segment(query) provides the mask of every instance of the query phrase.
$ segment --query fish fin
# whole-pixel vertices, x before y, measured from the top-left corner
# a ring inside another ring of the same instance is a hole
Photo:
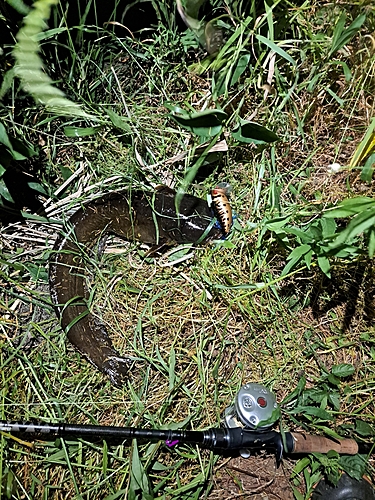
[[[176,191],[173,189],[165,185],[162,184],[160,185],[155,186],[155,190],[160,193],[161,192],[166,195],[171,195],[175,196],[176,195]]]
[[[154,255],[159,252],[167,249],[174,244],[170,242],[168,243],[160,243],[156,245],[151,246],[145,253],[144,257],[149,257]]]
[[[116,356],[109,356],[103,364],[101,369],[110,379],[113,385],[122,388],[128,377],[129,371],[133,364],[133,359]]]

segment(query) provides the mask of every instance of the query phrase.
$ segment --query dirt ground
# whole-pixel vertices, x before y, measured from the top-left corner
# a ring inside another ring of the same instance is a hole
[[[241,457],[227,459],[223,459],[216,468],[215,479],[215,489],[209,496],[209,500],[226,500],[239,498],[243,499],[260,500],[292,500],[294,498],[290,481],[290,475],[294,466],[293,462],[284,459],[278,467],[274,456],[265,456],[255,456],[245,459]]]

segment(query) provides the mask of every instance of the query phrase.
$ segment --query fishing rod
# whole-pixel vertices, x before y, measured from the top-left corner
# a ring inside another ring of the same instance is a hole
[[[157,441],[162,440],[170,447],[180,444],[191,444],[220,453],[231,453],[236,452],[247,459],[253,451],[265,450],[274,452],[279,463],[283,455],[307,454],[314,452],[326,453],[331,450],[336,450],[339,454],[354,455],[358,453],[368,454],[373,446],[367,443],[359,443],[352,439],[330,439],[322,436],[290,432],[281,433],[270,429],[278,420],[279,414],[275,396],[262,385],[251,383],[242,387],[236,396],[234,405],[228,408],[225,413],[224,426],[200,431],[192,430],[146,429],[131,427],[105,426],[63,423],[28,422],[14,422],[0,421],[0,431],[34,439],[47,439],[53,437],[77,437],[88,440],[104,440],[112,442],[122,442],[129,439],[140,439],[148,441]]]

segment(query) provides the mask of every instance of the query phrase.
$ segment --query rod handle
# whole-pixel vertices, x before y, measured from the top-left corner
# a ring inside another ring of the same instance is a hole
[[[353,455],[357,454],[359,450],[358,443],[352,439],[338,439],[336,440],[327,438],[322,436],[298,433],[291,433],[294,441],[293,454],[301,453],[302,454],[306,454],[315,452],[319,452],[324,454],[332,450],[336,451],[340,454]]]

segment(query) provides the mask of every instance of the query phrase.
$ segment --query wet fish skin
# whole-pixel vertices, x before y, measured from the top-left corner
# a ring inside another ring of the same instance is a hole
[[[221,229],[214,227],[210,228],[202,241],[200,240],[212,221],[212,213],[205,200],[189,195],[184,195],[180,203],[178,217],[176,213],[175,197],[176,193],[168,188],[162,188],[155,192],[129,191],[110,193],[82,207],[70,218],[67,232],[59,236],[55,244],[50,263],[49,281],[51,298],[63,329],[67,332],[68,339],[91,363],[108,376],[115,386],[121,387],[129,374],[132,362],[129,358],[120,356],[113,346],[105,326],[98,321],[89,311],[87,304],[89,292],[85,287],[85,254],[91,253],[106,234],[114,234],[127,240],[136,240],[155,246],[197,242],[204,243],[222,236]]]

